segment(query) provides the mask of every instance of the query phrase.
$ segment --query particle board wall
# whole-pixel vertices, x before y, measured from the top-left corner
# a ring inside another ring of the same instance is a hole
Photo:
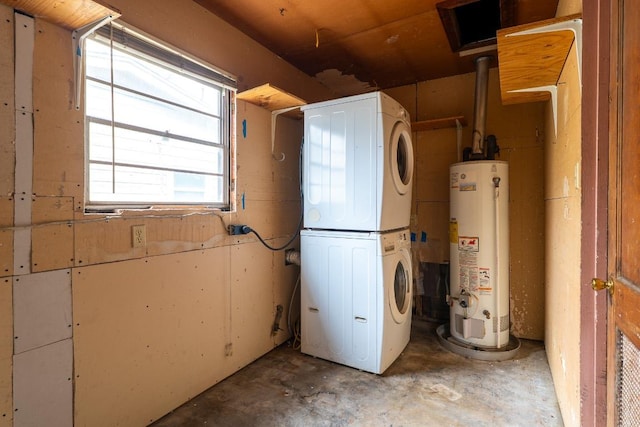
[[[578,73],[574,46],[569,54],[558,85],[557,137],[553,138],[553,120],[549,109],[547,113],[547,127],[551,133],[545,147],[545,182],[546,248],[546,267],[545,341],[548,360],[565,426],[580,426],[580,311],[581,185],[580,181],[581,153],[581,89]]]
[[[269,351],[276,343],[271,331],[276,305],[283,304],[285,320],[290,296],[285,290],[293,287],[295,267],[278,267],[278,277],[263,273],[274,268],[275,259],[284,264],[283,253],[273,254],[256,242],[205,250],[98,265],[74,269],[73,297],[76,374],[76,425],[143,425],[159,418],[170,408],[193,397],[210,386]],[[280,334],[280,342],[289,335]]]
[[[0,196],[0,277],[11,276],[13,271],[13,231],[9,228],[13,226],[14,208],[13,197],[4,197]]]
[[[254,235],[227,236],[226,224],[242,222],[252,226],[274,245],[285,243],[296,228],[301,203],[298,187],[298,153],[302,136],[302,121],[283,117],[278,119],[276,148],[287,156],[281,163],[271,157],[271,112],[239,101],[237,129],[247,122],[247,139],[238,132],[237,155],[238,213],[181,209],[128,210],[107,215],[84,213],[84,113],[73,108],[73,75],[70,31],[36,18],[33,76],[34,131],[33,184],[30,249],[31,271],[46,274],[70,268],[73,294],[74,401],[75,425],[145,425],[249,363],[290,337],[285,323],[299,267],[284,265],[284,253],[273,253],[262,246]],[[271,82],[311,101],[329,98],[328,90],[192,2],[118,2],[125,20],[240,77],[240,87]],[[13,204],[14,126],[0,127],[0,167],[0,188],[9,188],[0,197],[0,276],[4,276],[0,293],[0,413],[0,425],[11,422],[13,401],[12,394],[13,317],[12,306]],[[4,123],[13,123],[13,9],[0,5],[0,71],[0,115]],[[146,225],[147,246],[132,248],[131,226]],[[278,304],[285,307],[279,330],[273,337],[271,332]],[[53,384],[29,384],[45,393]]]
[[[13,412],[12,403],[12,367],[13,345],[13,318],[12,295],[12,280],[8,277],[4,277],[0,279],[0,426],[4,427],[8,427],[12,425]]]
[[[542,340],[544,336],[544,279],[544,152],[545,128],[544,103],[523,104],[503,106],[501,102],[497,69],[491,68],[489,74],[486,133],[496,135],[501,148],[500,159],[510,163],[510,233],[511,275],[510,280],[512,333],[522,338]],[[449,166],[457,161],[457,133],[455,128],[413,132],[416,165],[411,230],[415,234],[417,242],[413,245],[424,262],[442,263],[449,260],[448,226],[449,222]],[[411,120],[418,121],[463,115],[469,124],[462,130],[462,147],[471,146],[475,89],[475,73],[428,81],[387,91],[393,98],[405,100],[410,106],[415,105]],[[421,242],[422,235],[426,235],[426,242]]]
[[[33,96],[34,131],[33,190],[37,196],[57,196],[74,197],[78,202],[82,202],[84,174],[84,144],[80,143],[84,137],[84,119],[82,110],[75,110],[72,104],[74,90],[72,57],[68,54],[71,33],[67,30],[37,18],[35,29]]]
[[[225,346],[233,341],[230,331],[232,312],[229,292],[230,272],[230,247],[221,248],[97,265],[74,269],[73,282],[75,386],[75,424],[80,426],[145,425],[159,418],[169,410],[199,393],[231,373],[231,364],[225,353]]]
[[[12,388],[13,324],[12,283],[11,275],[13,271],[13,231],[5,229],[13,225],[13,216],[14,210],[13,199],[10,195],[14,189],[15,135],[15,127],[9,124],[15,123],[14,80],[14,34],[13,9],[0,4],[0,77],[0,137],[0,426],[7,427],[12,426],[13,414]]]
[[[571,14],[582,13],[582,4],[583,0],[559,0],[558,5],[556,11],[556,16],[559,17],[571,15]]]
[[[15,127],[3,125],[15,122],[15,117],[14,60],[14,26],[13,9],[0,4],[0,47],[0,76],[4,76],[0,81],[0,124],[4,124],[0,127],[0,195],[6,196],[14,191],[14,178],[13,174],[15,159]]]
[[[238,368],[246,365],[273,348],[273,339],[271,335],[271,330],[275,316],[275,304],[264,304],[264,301],[273,301],[273,278],[269,275],[265,275],[264,271],[270,271],[273,267],[273,256],[270,251],[258,243],[234,245],[231,249],[230,260],[232,321],[231,328],[231,340],[233,344],[234,362]],[[282,304],[283,300],[277,303]]]

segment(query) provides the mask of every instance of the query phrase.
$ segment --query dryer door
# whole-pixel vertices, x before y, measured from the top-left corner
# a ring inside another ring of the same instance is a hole
[[[388,299],[392,316],[395,322],[400,324],[405,322],[407,317],[411,316],[412,282],[411,271],[411,259],[408,249],[403,248],[399,250],[395,258],[395,269],[393,286],[388,287],[389,294]]]
[[[391,144],[389,160],[391,173],[395,187],[399,194],[404,194],[411,190],[414,165],[414,157],[410,129],[406,122],[398,121],[394,126],[389,143]]]

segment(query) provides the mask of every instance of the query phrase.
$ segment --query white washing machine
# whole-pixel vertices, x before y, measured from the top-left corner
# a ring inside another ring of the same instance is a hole
[[[383,233],[306,230],[301,231],[301,351],[307,354],[377,374],[383,373],[400,354],[409,342],[411,325],[412,280],[411,271],[410,234],[408,229]]]
[[[364,231],[383,231],[403,228],[409,226],[414,163],[409,114],[400,104],[382,92],[374,92],[304,106],[304,153],[303,170],[304,206],[304,228]]]

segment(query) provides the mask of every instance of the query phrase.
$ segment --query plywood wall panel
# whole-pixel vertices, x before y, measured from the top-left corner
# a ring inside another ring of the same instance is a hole
[[[581,93],[580,86],[576,87],[575,82],[579,72],[579,68],[576,51],[576,45],[574,43],[568,54],[563,71],[558,81],[557,90],[557,117],[558,123],[567,123],[574,120],[574,116],[581,114]]]
[[[5,277],[13,275],[13,248],[14,232],[11,230],[0,230],[0,277]]]
[[[239,194],[244,193],[254,199],[261,200],[281,200],[299,194],[299,151],[303,134],[303,121],[282,117],[277,118],[275,130],[275,139],[274,154],[271,149],[271,112],[263,108],[244,102],[240,102],[238,108],[237,125],[238,129],[237,142],[238,179],[237,188]]]
[[[32,224],[45,224],[53,222],[68,221],[73,220],[74,214],[74,201],[72,197],[34,197],[32,204]]]
[[[271,328],[275,319],[274,284],[272,275],[264,273],[273,270],[273,254],[259,243],[235,245],[231,248],[230,255],[232,318],[232,331],[234,355],[234,362],[240,366],[244,366],[270,350],[274,345],[271,335]]]
[[[417,113],[414,121],[418,121],[446,117],[456,116],[461,115],[467,118],[469,125],[472,125],[473,109],[473,102],[475,90],[475,73],[470,73],[453,77],[449,77],[417,83]],[[469,129],[469,144],[471,135]]]
[[[6,196],[14,191],[14,182],[15,148],[15,112],[14,63],[14,26],[13,9],[4,5],[0,5],[0,124],[0,129],[0,195]]]
[[[456,133],[456,129],[438,129],[440,130],[426,131],[417,133],[416,154],[416,163],[415,178],[417,182],[415,191],[413,198],[418,201],[449,201],[449,169],[450,165],[457,162]]]
[[[545,284],[544,250],[545,232],[543,190],[544,192],[544,151],[542,145],[508,150],[510,173],[510,283],[511,309],[510,318],[513,334],[521,338],[540,340],[544,340],[544,312]]]
[[[97,426],[130,425],[146,425],[231,373],[231,362],[225,356],[225,345],[229,343],[230,302],[227,290],[229,286],[229,247],[78,268],[73,273],[74,339],[76,377],[75,424]]]
[[[580,397],[580,271],[580,199],[576,197],[546,200],[546,230],[547,234],[546,255],[546,273],[545,280],[547,284],[546,305],[546,325],[545,346],[560,408],[566,425],[579,425]]]
[[[72,56],[70,52],[71,32],[37,18],[34,60],[33,100],[34,104],[34,172],[33,191],[38,196],[70,196],[82,201],[83,193],[84,171],[83,115],[82,110],[76,111],[73,105],[73,96],[74,90]]]
[[[268,201],[253,200],[248,198],[245,200],[246,210],[240,209],[233,218],[233,222],[237,224],[246,224],[260,234],[263,239],[267,239],[279,237],[288,238],[292,237],[297,230],[300,217],[300,201],[282,201],[276,204]],[[240,241],[248,241],[244,236],[239,236]],[[247,235],[252,240],[256,238],[252,235]]]
[[[581,133],[581,90],[577,80],[577,69],[575,57],[575,48],[572,48],[558,86],[558,105],[556,118],[558,130],[557,134],[547,146],[546,160],[548,165],[546,178],[547,182],[545,193],[547,199],[580,195],[581,189],[580,179]]]
[[[545,303],[545,344],[550,367],[561,412],[566,425],[580,425],[580,308],[581,197],[580,183],[576,176],[580,176],[581,152],[581,87],[576,67],[571,66],[573,50],[560,77],[557,123],[555,124],[550,107],[547,111],[547,134],[554,134],[554,128],[557,124],[557,136],[549,139],[545,147],[545,214],[546,218],[545,275],[546,288]]]
[[[70,197],[34,197],[32,205],[32,223],[36,225],[31,230],[32,234],[31,241],[32,245],[31,254],[31,272],[39,272],[72,267],[74,263],[73,232],[74,200]]]
[[[223,243],[227,233],[223,228],[220,219],[212,215],[199,215],[195,214],[178,218],[160,218],[146,219],[137,221],[146,225],[147,246],[146,251],[147,255],[160,255],[213,247]],[[129,219],[131,225],[137,222],[133,219]]]
[[[546,154],[545,159],[548,165],[545,175],[545,199],[563,198],[580,194],[580,160],[581,144],[579,139],[576,140],[576,135],[580,136],[581,128],[581,124],[580,115],[576,115],[570,122],[564,124],[559,128],[558,137],[553,140],[546,148]]]
[[[416,235],[416,244],[411,247],[419,250],[419,258],[421,262],[442,263],[449,260],[449,201],[436,201],[434,202],[418,202],[417,207],[417,216],[418,226],[411,229]],[[425,236],[426,242],[422,241]]]
[[[14,210],[13,197],[0,197],[0,277],[12,275],[13,269],[13,230],[10,229],[13,225]]]
[[[75,266],[84,266],[99,263],[116,261],[143,257],[146,253],[146,248],[132,248],[131,226],[135,224],[143,224],[144,222],[140,220],[134,221],[127,221],[120,219],[114,219],[94,222],[80,222],[75,224],[74,229],[75,229],[74,260]]]
[[[12,282],[10,278],[0,278],[0,426],[4,427],[8,427],[12,425],[13,413],[12,390],[12,370],[13,342],[13,315],[12,292]]]
[[[582,13],[582,0],[559,0],[556,13],[556,17],[561,17],[571,15],[571,14]]]
[[[128,259],[198,250],[231,244],[233,241],[226,231],[225,223],[232,222],[233,215],[210,212],[184,211],[166,212],[163,217],[162,211],[150,211],[139,214],[127,214],[120,217],[103,218],[97,217],[93,221],[88,215],[74,224],[75,234],[74,260],[77,267],[105,262],[119,261]],[[146,247],[132,247],[132,229],[133,225],[144,225],[146,229]],[[224,216],[222,220],[219,215]]]
[[[276,151],[286,156],[283,161],[272,161],[275,188],[273,200],[287,200],[292,198],[299,199],[300,189],[300,152],[304,131],[303,132],[304,123],[302,119],[298,120],[284,117],[285,118],[278,118],[276,130]]]
[[[32,228],[31,234],[31,272],[38,272],[67,268],[74,266],[74,250],[73,241],[74,230],[72,224],[52,224]]]

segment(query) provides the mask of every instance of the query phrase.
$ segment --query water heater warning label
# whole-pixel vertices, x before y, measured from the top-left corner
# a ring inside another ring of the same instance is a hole
[[[459,236],[458,239],[458,249],[461,251],[468,251],[479,252],[479,237],[469,237]]]
[[[449,232],[450,244],[454,244],[458,243],[458,237],[459,239],[458,230],[458,224],[456,220],[452,219],[449,224]]]
[[[460,286],[462,289],[466,289],[472,292],[478,292],[478,268],[474,267],[461,266],[459,271],[460,277]]]
[[[470,251],[458,251],[460,286],[464,289],[477,293],[479,280],[478,273],[478,252]]]
[[[487,295],[491,294],[492,290],[490,278],[490,268],[479,268],[479,285],[478,289],[481,295]]]

